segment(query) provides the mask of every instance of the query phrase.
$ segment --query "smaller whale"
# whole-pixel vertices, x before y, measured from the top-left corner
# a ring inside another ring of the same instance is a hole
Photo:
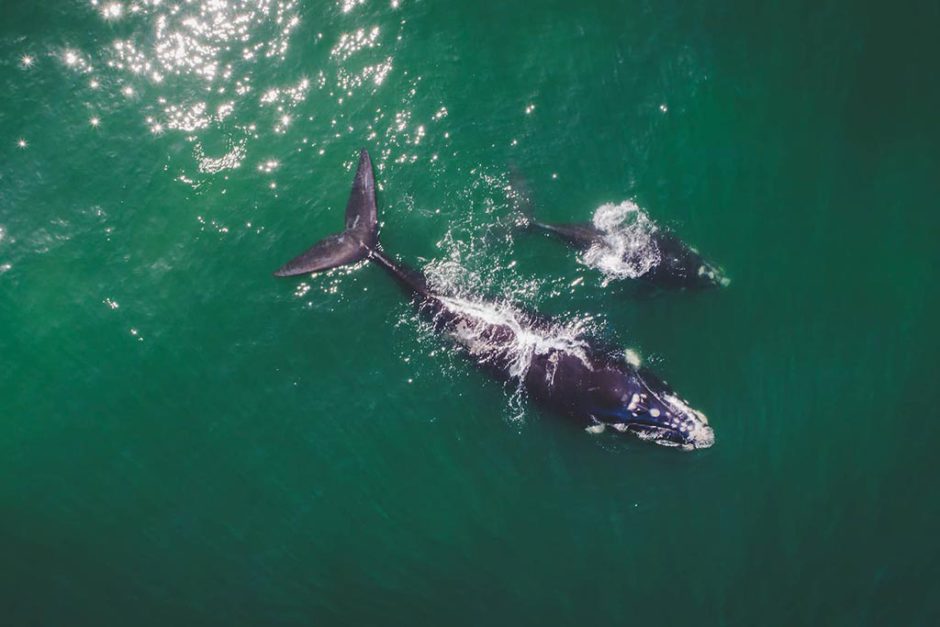
[[[510,184],[507,190],[509,198],[519,213],[521,227],[547,233],[581,252],[581,262],[602,271],[608,279],[633,279],[649,285],[665,289],[702,289],[729,285],[730,281],[718,267],[706,260],[696,249],[689,246],[673,233],[658,226],[636,204],[629,201],[617,205],[607,204],[597,210],[592,223],[561,224],[544,222],[534,217],[531,195],[525,182],[515,169],[510,170]]]

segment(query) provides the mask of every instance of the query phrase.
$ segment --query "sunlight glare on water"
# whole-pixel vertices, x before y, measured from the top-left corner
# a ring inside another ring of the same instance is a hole
[[[319,65],[287,66],[293,38],[302,24],[297,0],[208,0],[201,2],[169,3],[156,0],[128,3],[91,1],[90,7],[102,22],[121,26],[107,46],[97,49],[64,48],[57,54],[66,68],[87,78],[86,85],[101,94],[85,93],[88,107],[100,111],[93,126],[105,123],[108,113],[130,107],[137,110],[142,124],[153,137],[176,132],[190,145],[196,169],[179,171],[178,182],[197,187],[210,176],[239,168],[247,159],[269,160],[264,154],[254,158],[254,144],[268,133],[288,136],[290,142],[282,150],[324,156],[330,145],[360,131],[345,120],[350,104],[357,110],[364,105],[363,97],[375,95],[396,69],[392,49],[400,45],[407,20],[398,20],[390,30],[376,23],[366,26],[345,22],[350,28],[330,37],[315,29],[337,20],[346,20],[366,4],[361,0],[338,1],[335,16],[312,17],[305,31],[314,35],[304,46],[327,45]],[[365,139],[373,143],[376,168],[383,171],[386,163],[411,164],[421,159],[436,162],[440,153],[417,150],[431,131],[449,138],[439,127],[448,110],[443,102],[423,120],[415,120],[412,105],[419,93],[422,77],[403,69],[399,77],[397,106],[378,106],[366,126]],[[34,59],[24,55],[20,66],[29,67]],[[392,2],[383,11],[394,12],[400,4]],[[317,115],[324,108],[333,112],[328,116]],[[206,136],[225,138],[206,143]]]

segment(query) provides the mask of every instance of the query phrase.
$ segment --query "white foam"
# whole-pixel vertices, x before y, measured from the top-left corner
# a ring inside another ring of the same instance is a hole
[[[574,356],[590,366],[587,351],[588,346],[583,338],[584,324],[579,321],[569,324],[535,324],[522,312],[515,310],[509,303],[477,301],[461,297],[438,297],[439,301],[451,312],[459,314],[461,321],[452,328],[452,336],[475,357],[484,363],[496,360],[505,361],[509,377],[523,382],[534,357],[538,355],[550,355],[549,364],[557,363],[558,355],[562,353]],[[504,331],[496,337],[492,336],[495,328]],[[550,367],[545,376],[551,377],[555,374]]]
[[[659,228],[636,203],[628,200],[617,204],[609,203],[599,206],[593,216],[593,225],[603,233],[602,241],[594,244],[583,254],[581,259],[584,264],[599,270],[609,278],[637,278],[647,273],[661,262],[661,253],[653,236]]]

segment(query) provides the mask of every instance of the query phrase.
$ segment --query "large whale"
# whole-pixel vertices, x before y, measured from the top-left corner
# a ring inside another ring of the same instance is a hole
[[[379,246],[374,174],[367,150],[362,150],[346,210],[344,231],[327,237],[277,270],[274,275],[284,277],[318,272],[365,260],[376,263],[413,296],[415,304],[436,331],[451,338],[473,361],[504,381],[516,381],[532,399],[555,412],[566,415],[594,434],[608,427],[663,445],[688,450],[707,448],[714,443],[714,434],[705,416],[680,399],[664,381],[630,361],[622,352],[610,351],[580,335],[558,333],[558,326],[545,318],[490,302],[451,295],[432,289],[427,276],[389,257]]]
[[[629,201],[618,205],[605,205],[595,215],[593,222],[565,224],[544,222],[534,217],[532,197],[526,183],[515,169],[511,169],[507,191],[521,218],[523,227],[544,232],[582,252],[582,261],[601,270],[607,277],[636,279],[646,284],[666,289],[696,289],[724,286],[730,282],[719,268],[706,260],[696,249],[689,246],[673,233],[658,226],[638,207]]]

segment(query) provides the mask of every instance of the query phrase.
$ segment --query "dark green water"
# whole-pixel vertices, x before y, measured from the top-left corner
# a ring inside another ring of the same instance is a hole
[[[493,2],[481,0],[320,2],[123,2],[119,11],[88,2],[3,1],[0,11],[0,437],[0,609],[3,625],[327,625],[340,624],[927,625],[940,623],[937,352],[940,156],[937,6],[847,2]],[[398,288],[374,266],[312,279],[274,280],[270,271],[339,225],[359,146],[374,152],[385,248],[419,266],[443,268],[481,293],[504,296],[568,320],[589,315],[606,336],[635,349],[710,418],[718,439],[712,449],[687,454],[608,434],[594,438],[515,397],[419,326]],[[586,221],[600,204],[632,199],[724,267],[734,282],[724,291],[643,295],[602,280],[554,241],[490,229],[510,214],[502,189],[510,162],[528,174],[545,218]]]

